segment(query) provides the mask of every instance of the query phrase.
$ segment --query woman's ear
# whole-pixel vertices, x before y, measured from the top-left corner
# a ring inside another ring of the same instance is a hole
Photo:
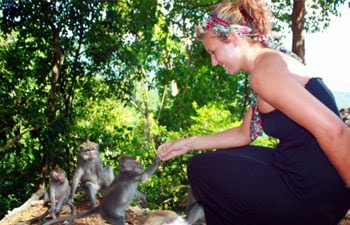
[[[230,32],[229,35],[228,39],[234,44],[234,46],[235,48],[238,44],[240,38],[238,34],[235,32]]]

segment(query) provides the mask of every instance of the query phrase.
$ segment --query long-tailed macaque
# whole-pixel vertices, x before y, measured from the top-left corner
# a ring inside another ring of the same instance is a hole
[[[188,195],[187,202],[188,206],[187,207],[187,211],[186,222],[189,224],[197,224],[196,222],[204,218],[205,216],[203,207],[197,202],[192,193],[192,190],[191,187]]]
[[[114,178],[114,173],[112,167],[103,167],[102,161],[99,154],[99,145],[89,140],[80,145],[77,166],[75,170],[72,183],[72,187],[70,195],[69,200],[72,204],[74,201],[74,196],[77,188],[80,181],[87,192],[92,208],[96,207],[96,194],[100,191],[102,191],[108,187],[112,182]]]
[[[72,204],[68,203],[68,199],[70,194],[70,186],[64,170],[58,167],[51,171],[49,181],[49,187],[46,191],[44,197],[44,206],[48,206],[49,201],[52,205],[41,215],[33,218],[27,221],[15,223],[18,225],[29,223],[35,223],[42,220],[49,214],[54,218],[58,217],[60,213],[63,206],[67,204],[70,206],[72,215],[76,214],[75,213],[75,208]]]
[[[81,214],[68,217],[63,217],[52,220],[43,224],[48,225],[63,221],[71,221],[80,218],[86,217],[90,215],[98,213],[108,222],[113,225],[125,225],[126,209],[134,198],[135,197],[141,198],[141,199],[145,204],[146,202],[145,196],[137,189],[139,184],[147,181],[157,169],[159,165],[160,161],[159,157],[156,158],[151,166],[145,171],[143,171],[141,164],[134,158],[122,156],[120,160],[119,169],[119,173],[112,183],[107,189],[103,197],[102,203],[98,206],[86,212]]]
[[[184,219],[183,217],[172,211],[166,210],[159,210],[150,212],[148,218],[141,224],[144,225],[189,225]]]

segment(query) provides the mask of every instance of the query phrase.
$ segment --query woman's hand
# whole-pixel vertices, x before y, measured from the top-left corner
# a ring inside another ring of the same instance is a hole
[[[157,150],[157,154],[160,158],[162,161],[166,161],[172,158],[186,153],[190,150],[191,150],[189,146],[190,140],[191,139],[181,139],[179,140],[175,140],[167,142],[159,146]]]

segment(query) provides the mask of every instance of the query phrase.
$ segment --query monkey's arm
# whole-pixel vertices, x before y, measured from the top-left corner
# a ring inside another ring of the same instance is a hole
[[[140,203],[143,208],[146,208],[148,204],[146,198],[146,196],[138,190],[136,190],[135,195],[135,197],[139,198],[141,202]]]
[[[43,205],[44,207],[48,207],[48,203],[50,202],[50,188],[47,188],[44,194],[44,201]]]
[[[68,186],[65,186],[64,190],[61,191],[60,196],[57,203],[56,208],[56,213],[60,212],[64,201],[67,201],[68,197],[69,197]]]
[[[51,187],[50,190],[50,198],[51,206],[49,211],[50,211],[52,217],[55,218],[56,218],[56,198],[54,188]],[[52,186],[52,184],[49,185]]]
[[[74,202],[74,195],[76,191],[78,184],[83,174],[83,170],[79,167],[79,164],[75,171],[73,178],[71,191],[69,199],[69,202]]]
[[[157,156],[152,165],[145,171],[140,175],[139,179],[141,179],[138,181],[142,182],[142,183],[147,181],[154,173],[157,169],[161,160],[159,160],[161,159]]]
[[[111,167],[107,166],[102,168],[101,175],[99,176],[100,180],[100,185],[102,190],[108,187],[113,181],[115,177],[113,169]]]

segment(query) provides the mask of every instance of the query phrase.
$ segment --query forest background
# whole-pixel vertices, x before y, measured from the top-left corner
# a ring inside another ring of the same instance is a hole
[[[90,0],[86,1],[64,0],[0,0],[0,189],[0,219],[10,210],[20,205],[39,189],[44,189],[48,183],[48,174],[57,165],[65,170],[71,180],[76,163],[77,149],[80,144],[87,140],[99,143],[101,156],[105,165],[111,166],[118,174],[118,160],[121,155],[136,156],[146,168],[154,159],[157,146],[167,140],[211,133],[239,125],[249,103],[250,89],[246,74],[242,73],[229,77],[222,68],[211,66],[209,56],[194,34],[194,27],[203,22],[213,4],[220,2],[211,0],[144,0],[140,1],[124,0]],[[283,36],[283,31],[293,30],[293,51],[303,58],[305,53],[305,42],[302,32],[318,32],[328,27],[330,15],[338,15],[337,8],[346,0],[282,0],[273,0],[267,2],[276,17],[274,24],[278,42]],[[185,210],[187,189],[186,164],[195,152],[164,162],[150,181],[140,187],[146,194],[151,209]],[[253,143],[272,147],[277,141],[264,135]]]

